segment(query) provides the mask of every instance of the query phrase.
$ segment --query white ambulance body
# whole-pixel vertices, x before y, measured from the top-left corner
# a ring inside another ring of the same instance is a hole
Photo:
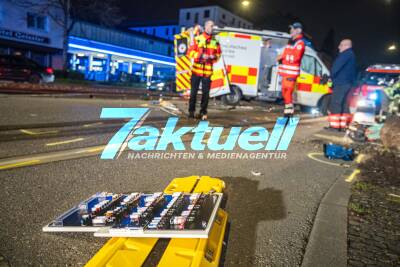
[[[281,78],[277,73],[278,65],[276,58],[282,52],[290,37],[287,33],[271,31],[259,31],[226,27],[224,28],[215,28],[215,34],[221,45],[222,55],[220,61],[215,64],[214,69],[216,73],[222,68],[230,86],[213,86],[211,92],[211,96],[222,96],[222,100],[227,104],[235,105],[243,98],[248,99],[256,99],[270,101],[274,101],[281,98]],[[329,101],[329,96],[331,91],[328,84],[329,71],[313,49],[306,46],[305,54],[302,61],[301,68],[301,73],[297,80],[297,86],[294,95],[294,99],[295,103],[303,106],[314,107],[318,107],[322,113],[326,113],[327,105]],[[264,42],[269,39],[270,47],[265,47]]]

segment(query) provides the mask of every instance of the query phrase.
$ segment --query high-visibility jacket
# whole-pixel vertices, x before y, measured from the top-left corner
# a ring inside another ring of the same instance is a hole
[[[212,35],[208,35],[205,31],[204,33],[200,35],[195,37],[193,44],[188,50],[188,56],[194,60],[192,67],[192,73],[198,76],[206,77],[210,77],[213,72],[213,64],[218,61],[221,55],[221,48],[219,43]],[[202,55],[214,56],[214,59],[204,59]]]
[[[281,63],[278,70],[279,75],[286,77],[291,77],[295,78],[300,75],[300,71],[301,61],[305,51],[305,45],[302,34],[294,40],[289,42],[286,46],[281,56]]]

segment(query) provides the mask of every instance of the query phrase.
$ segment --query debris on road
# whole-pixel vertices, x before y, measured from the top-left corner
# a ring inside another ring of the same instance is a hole
[[[343,146],[330,143],[328,144],[324,144],[323,148],[325,157],[329,159],[341,159],[347,161],[351,161],[355,158],[355,153],[353,148],[347,148]]]
[[[260,176],[261,174],[261,172],[255,171],[251,171],[251,174],[254,176]]]
[[[161,107],[160,109],[164,111],[173,115],[177,116],[182,114],[182,112],[177,106],[172,103],[168,101],[161,100],[160,99],[159,104]]]

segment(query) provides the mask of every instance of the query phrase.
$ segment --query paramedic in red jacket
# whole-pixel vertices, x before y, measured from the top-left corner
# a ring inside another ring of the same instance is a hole
[[[296,84],[296,80],[300,73],[301,61],[305,51],[305,45],[302,32],[304,27],[299,23],[295,23],[290,26],[290,33],[291,39],[288,43],[284,49],[282,54],[278,56],[278,60],[280,63],[278,71],[279,74],[282,78],[282,95],[284,100],[285,106],[284,112],[285,116],[289,116],[293,115],[294,111],[293,99],[292,95]]]
[[[200,116],[202,120],[207,120],[207,111],[209,95],[211,83],[211,76],[213,73],[213,64],[218,61],[221,55],[221,48],[219,43],[215,38],[212,33],[214,25],[213,21],[209,20],[205,22],[204,32],[198,36],[195,37],[193,44],[188,50],[189,57],[193,59],[192,73],[191,78],[191,88],[189,104],[189,117],[194,118],[197,94],[201,82],[202,85],[202,94]]]

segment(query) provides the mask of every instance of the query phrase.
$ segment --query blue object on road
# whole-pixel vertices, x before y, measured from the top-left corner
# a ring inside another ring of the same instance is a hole
[[[355,156],[354,149],[350,148],[346,148],[346,147],[334,144],[324,144],[324,155],[329,159],[341,159],[347,161],[351,161],[353,160]]]

